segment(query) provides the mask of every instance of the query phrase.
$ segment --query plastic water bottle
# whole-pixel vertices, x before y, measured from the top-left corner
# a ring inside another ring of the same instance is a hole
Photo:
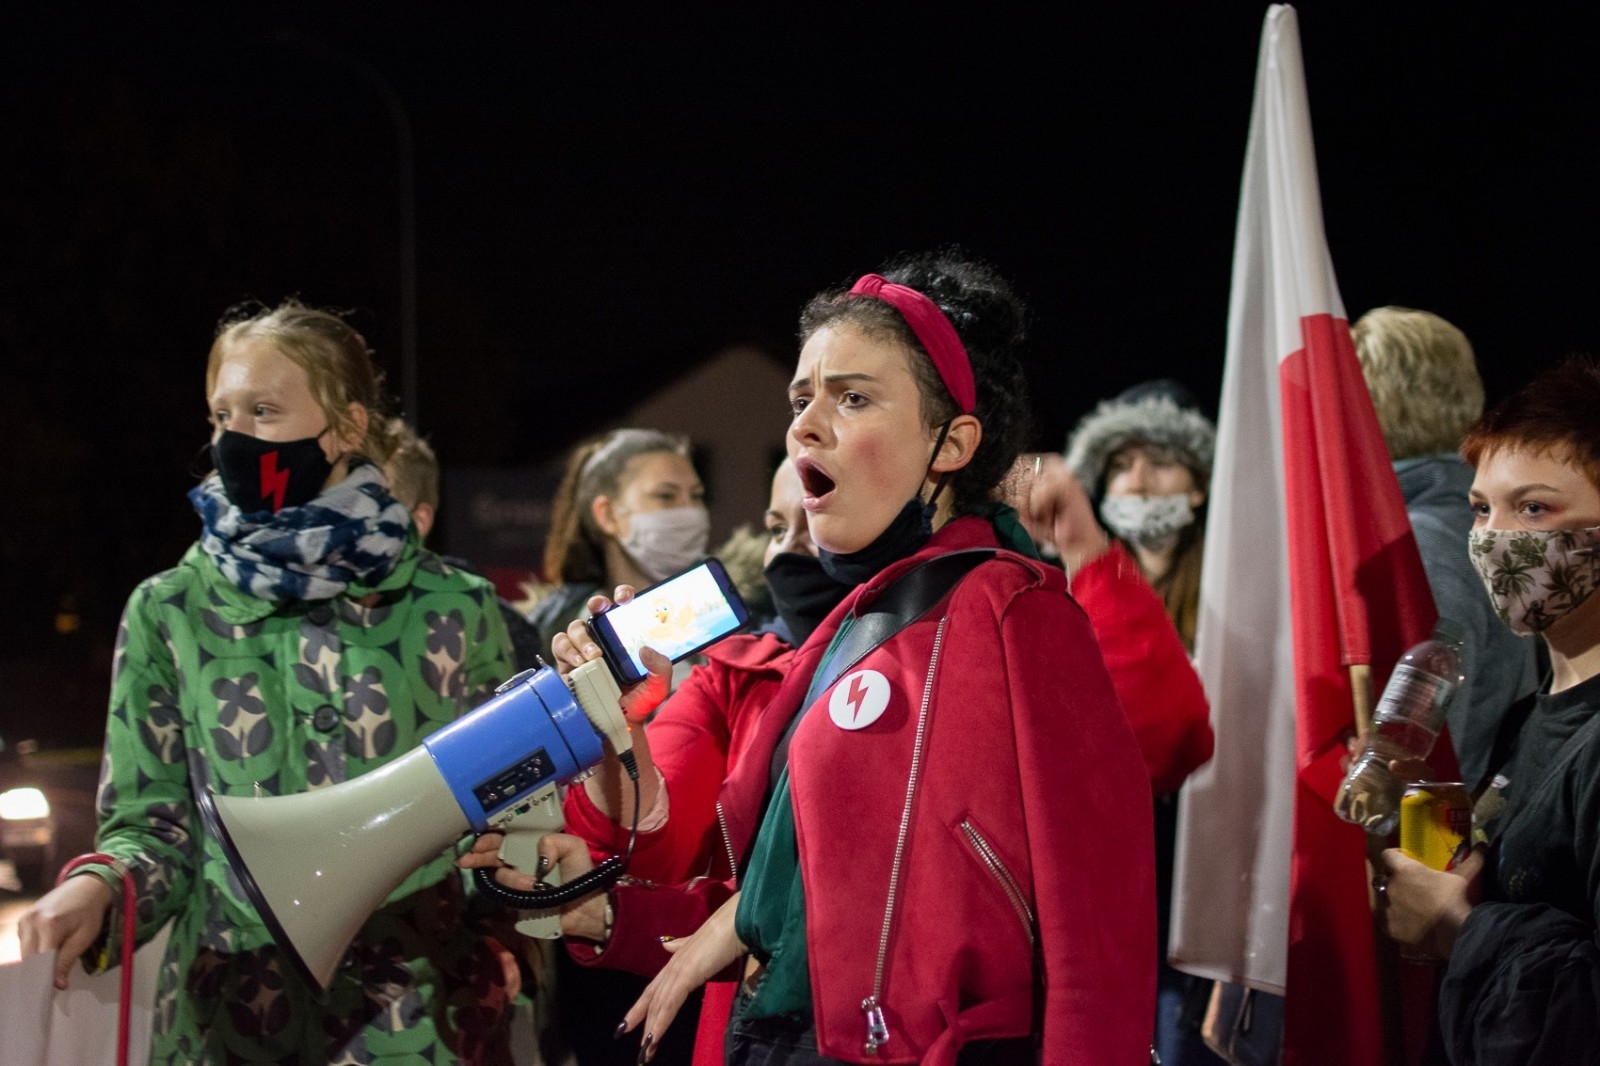
[[[1446,711],[1463,683],[1462,660],[1463,629],[1450,620],[1440,619],[1431,637],[1406,651],[1395,667],[1375,711],[1373,725],[1366,737],[1365,747],[1344,778],[1334,808],[1341,819],[1361,826],[1369,833],[1386,836],[1396,828],[1405,784],[1389,768],[1391,760],[1426,759],[1444,722]]]

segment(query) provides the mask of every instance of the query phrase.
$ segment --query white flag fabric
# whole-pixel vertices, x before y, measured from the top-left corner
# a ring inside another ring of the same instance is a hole
[[[1435,611],[1401,496],[1355,353],[1325,238],[1297,21],[1293,8],[1275,4],[1264,23],[1238,218],[1226,358],[1199,607],[1196,662],[1212,708],[1217,754],[1184,786],[1168,955],[1179,969],[1284,995],[1284,1063],[1341,1065],[1383,1062],[1385,1032],[1367,884],[1365,834],[1332,814],[1354,707],[1351,666],[1369,666],[1380,684],[1403,649],[1427,635]]]

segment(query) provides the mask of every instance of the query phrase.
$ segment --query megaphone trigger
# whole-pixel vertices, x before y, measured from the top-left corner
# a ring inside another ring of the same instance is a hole
[[[505,830],[497,856],[509,866],[523,872],[532,871],[536,881],[533,889],[526,891],[508,889],[493,878],[493,870],[479,869],[476,876],[481,887],[486,881],[494,887],[484,889],[484,893],[502,904],[533,912],[522,917],[516,924],[517,931],[527,936],[543,939],[556,939],[561,935],[559,903],[547,896],[562,884],[560,866],[553,866],[540,854],[540,844],[547,834],[564,829],[564,821],[557,789],[551,787],[538,794],[533,803],[508,817],[503,815],[492,824]],[[509,902],[503,894],[513,894],[521,901]]]

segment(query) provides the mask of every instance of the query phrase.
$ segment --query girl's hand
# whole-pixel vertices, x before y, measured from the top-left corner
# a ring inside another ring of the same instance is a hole
[[[1378,907],[1387,933],[1399,943],[1418,949],[1428,956],[1443,959],[1449,957],[1462,924],[1481,896],[1480,878],[1483,865],[1483,851],[1475,850],[1452,871],[1433,870],[1397,849],[1387,849],[1382,856],[1383,870],[1375,880],[1378,896]]]
[[[1107,551],[1111,540],[1095,517],[1092,506],[1083,487],[1059,454],[1047,453],[1036,457],[1037,470],[1026,470],[1026,492],[1016,508],[1022,524],[1036,542],[1054,547],[1069,576]]]
[[[736,892],[693,935],[663,943],[672,958],[650,983],[634,1006],[628,1011],[618,1029],[618,1035],[642,1027],[640,1062],[649,1062],[661,1038],[690,994],[746,954],[747,948],[737,939],[734,920],[739,896]]]
[[[98,877],[86,873],[71,877],[43,896],[21,915],[18,928],[21,955],[56,951],[54,986],[59,990],[66,990],[68,975],[73,964],[99,936],[115,897],[113,889]]]
[[[645,679],[623,690],[620,706],[629,723],[637,724],[644,721],[670,692],[672,664],[667,658],[651,648],[646,647],[640,650],[640,657],[650,674]],[[564,678],[575,668],[603,656],[585,620],[576,620],[552,639],[552,652],[558,672]],[[586,608],[592,617],[612,605],[612,601],[596,594],[587,601]],[[635,589],[629,585],[618,585],[615,590],[615,604],[627,603],[635,596]]]

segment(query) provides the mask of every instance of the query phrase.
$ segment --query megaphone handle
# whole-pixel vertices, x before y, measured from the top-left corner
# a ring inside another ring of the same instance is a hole
[[[565,884],[536,891],[511,890],[497,881],[492,870],[480,868],[474,870],[476,884],[484,895],[504,906],[520,909],[537,910],[548,910],[563,906],[612,887],[623,875],[625,867],[621,857],[611,856],[586,873]]]

